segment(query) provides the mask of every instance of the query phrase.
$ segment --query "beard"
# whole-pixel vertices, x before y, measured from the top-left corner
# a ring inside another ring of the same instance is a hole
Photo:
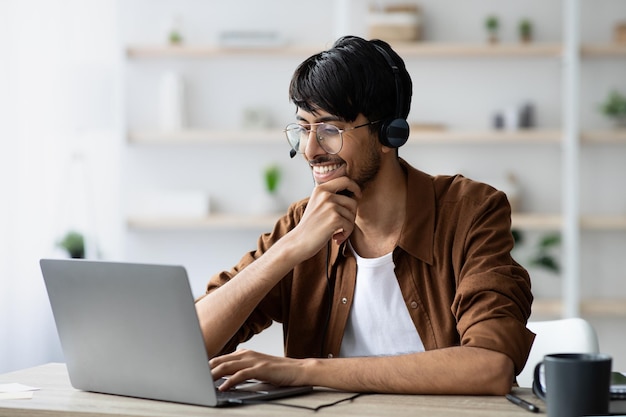
[[[376,146],[367,146],[368,152],[363,158],[363,162],[355,173],[348,173],[349,177],[358,184],[362,191],[366,189],[369,184],[375,179],[380,169],[381,163],[381,154],[377,151]]]

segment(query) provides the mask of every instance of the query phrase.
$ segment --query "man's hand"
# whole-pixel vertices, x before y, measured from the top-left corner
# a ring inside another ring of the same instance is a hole
[[[340,244],[346,241],[353,231],[357,212],[358,201],[361,197],[361,191],[358,185],[347,177],[341,177],[315,187],[311,195],[302,219],[293,232],[305,238],[305,241],[298,239],[299,242],[307,242],[303,259],[306,259],[314,254],[331,238]]]
[[[302,374],[302,367],[305,360],[301,360],[289,358],[272,356],[248,350],[240,350],[233,353],[216,357],[210,360],[210,364],[213,374],[214,380],[224,377],[229,378],[218,388],[223,391],[227,390],[242,382],[251,379],[255,379],[273,384],[279,386],[288,386],[307,385],[301,380]]]

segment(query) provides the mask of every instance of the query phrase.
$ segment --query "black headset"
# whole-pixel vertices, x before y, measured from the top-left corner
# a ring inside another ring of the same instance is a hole
[[[408,122],[402,115],[402,106],[404,99],[400,76],[400,71],[398,67],[384,48],[377,44],[372,43],[385,59],[393,71],[396,89],[396,106],[394,118],[387,119],[381,122],[379,137],[380,142],[385,146],[392,148],[398,148],[406,143],[409,137],[410,130]]]

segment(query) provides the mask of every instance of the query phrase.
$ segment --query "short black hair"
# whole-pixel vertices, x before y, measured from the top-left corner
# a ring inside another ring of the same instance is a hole
[[[294,72],[289,89],[289,98],[299,108],[312,113],[323,110],[348,122],[353,121],[362,113],[369,121],[374,121],[398,117],[406,118],[410,110],[412,91],[412,82],[401,57],[383,40],[367,40],[354,36],[344,36],[337,40],[331,48],[307,58]],[[396,85],[393,71],[387,60],[375,45],[383,48],[398,68],[403,99],[400,111],[396,109]]]

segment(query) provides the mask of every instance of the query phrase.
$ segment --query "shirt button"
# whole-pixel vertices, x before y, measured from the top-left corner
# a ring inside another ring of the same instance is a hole
[[[412,301],[410,304],[411,308],[416,309],[418,307],[418,303],[416,301]]]
[[[341,299],[342,304],[347,304],[348,300],[348,299],[344,297],[344,298]]]
[[[328,356],[328,358],[332,358],[335,356],[331,353],[329,353]]]

